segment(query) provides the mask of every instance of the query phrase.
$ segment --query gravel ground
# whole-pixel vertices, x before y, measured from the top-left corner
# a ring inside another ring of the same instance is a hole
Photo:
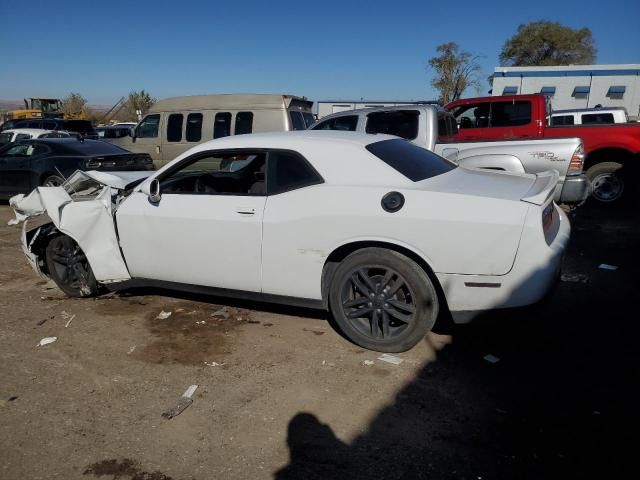
[[[401,365],[385,364],[376,353],[354,346],[335,332],[322,312],[157,291],[135,291],[93,299],[70,299],[27,267],[19,246],[19,227],[3,227],[11,216],[9,206],[0,205],[0,398],[0,479],[109,479],[138,480],[302,478],[466,479],[619,478],[634,459],[638,420],[638,316],[634,299],[638,289],[640,230],[635,212],[582,209],[573,217],[573,239],[563,265],[564,273],[586,274],[587,282],[562,281],[546,300],[535,307],[491,313],[466,327],[442,324],[412,351],[400,355]],[[191,406],[172,420],[161,417],[192,383],[198,385]],[[58,337],[53,344],[37,346],[43,337]],[[601,262],[618,266],[616,271],[598,269]],[[484,359],[487,353],[500,360],[495,364]],[[161,311],[172,312],[167,319],[156,318]]]

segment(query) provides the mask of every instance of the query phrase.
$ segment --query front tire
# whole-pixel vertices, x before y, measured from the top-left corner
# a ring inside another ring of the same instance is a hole
[[[73,239],[66,235],[59,235],[52,239],[46,247],[46,263],[50,276],[62,291],[69,296],[74,297],[84,297],[95,296],[99,290],[98,285],[90,265],[84,253]]]
[[[431,280],[425,271],[411,259],[397,252],[381,248],[366,248],[355,252],[346,257],[338,266],[332,279],[329,290],[329,305],[336,322],[344,334],[353,342],[365,348],[382,352],[402,352],[411,349],[430,331],[435,323],[439,309],[437,293]]]
[[[45,177],[42,182],[42,186],[49,187],[56,187],[61,186],[64,181],[64,179],[57,175],[50,175],[46,177]]]

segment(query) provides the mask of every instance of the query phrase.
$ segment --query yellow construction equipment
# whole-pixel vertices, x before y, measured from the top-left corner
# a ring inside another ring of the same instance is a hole
[[[29,98],[28,100],[24,98],[25,109],[15,110],[8,112],[8,119],[13,119],[52,118],[85,119],[85,111],[69,114],[63,114],[61,111],[61,103],[60,99],[50,98]]]

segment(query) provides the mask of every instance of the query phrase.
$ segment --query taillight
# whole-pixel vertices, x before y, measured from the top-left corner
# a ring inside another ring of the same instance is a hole
[[[99,160],[93,159],[89,159],[86,164],[86,168],[99,168],[102,166],[102,162],[99,161]]]
[[[546,232],[553,222],[554,206],[553,202],[551,202],[543,211],[542,216],[542,220],[543,230]]]
[[[583,168],[584,164],[584,148],[581,143],[576,149],[572,155],[571,159],[567,173],[569,175],[574,174],[578,174],[582,173]]]

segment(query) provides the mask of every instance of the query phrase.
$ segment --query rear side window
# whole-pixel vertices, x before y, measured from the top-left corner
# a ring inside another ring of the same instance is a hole
[[[582,124],[609,124],[614,123],[614,118],[612,113],[599,113],[595,114],[583,114],[581,118]]]
[[[562,115],[560,116],[552,116],[551,119],[551,125],[554,126],[559,126],[574,125],[574,119],[573,115]]]
[[[239,112],[236,114],[235,127],[235,135],[248,134],[252,132],[253,114],[252,112]]]
[[[171,114],[168,119],[167,126],[167,142],[180,142],[182,139],[182,134],[183,114]]]
[[[371,113],[367,116],[366,133],[370,133],[374,134],[379,133],[393,135],[410,140],[416,139],[418,132],[418,126],[419,112],[414,110],[407,110],[405,111],[375,112]]]
[[[438,141],[441,142],[452,141],[457,133],[458,131],[457,126],[455,120],[452,115],[448,114],[441,114],[438,118]]]
[[[315,130],[328,130],[351,131],[355,131],[357,127],[358,117],[357,115],[346,115],[333,118],[320,123],[313,128]]]
[[[529,124],[531,121],[531,102],[527,101],[517,101],[513,102],[496,102],[491,104],[491,112],[490,127],[502,127],[521,126]]]
[[[198,142],[201,140],[203,116],[201,113],[190,113],[187,117],[186,134],[186,138],[187,142]]]
[[[301,111],[289,111],[290,115],[292,127],[292,130],[305,130],[306,128],[306,124]]]
[[[215,115],[214,121],[214,125],[213,138],[219,138],[229,136],[231,133],[231,113],[227,112],[220,112]]]
[[[443,158],[428,150],[419,147],[404,140],[395,139],[378,142],[367,145],[366,149],[381,160],[399,172],[406,177],[415,182],[434,177],[450,171],[456,168],[455,164]]]
[[[267,164],[267,188],[268,194],[276,194],[320,183],[323,181],[320,176],[303,157],[294,152],[276,151],[269,153]]]
[[[135,132],[135,136],[139,138],[154,138],[158,137],[160,118],[160,114],[153,114],[145,117],[136,128]]]

